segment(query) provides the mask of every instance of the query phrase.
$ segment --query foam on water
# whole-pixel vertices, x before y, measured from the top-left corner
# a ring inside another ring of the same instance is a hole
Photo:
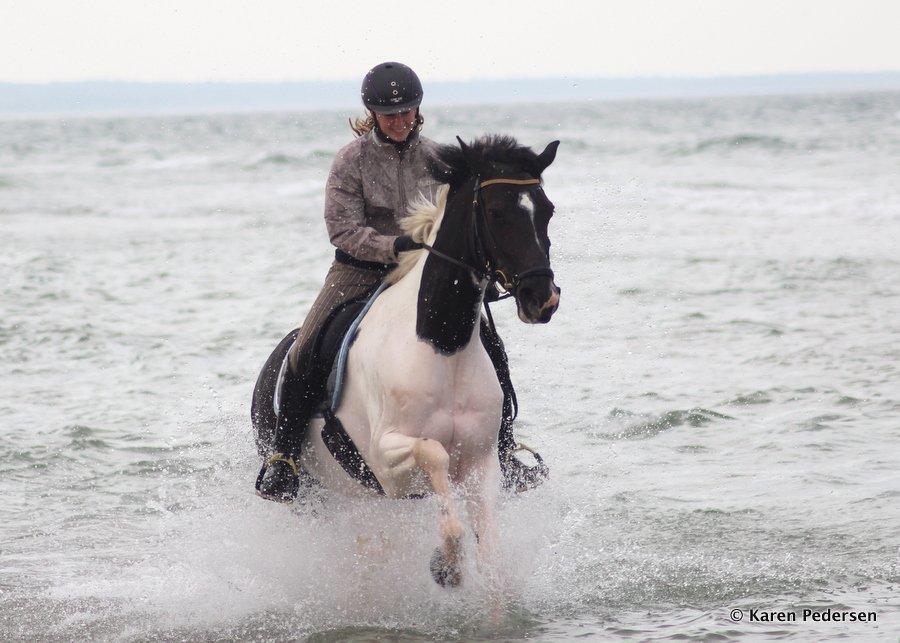
[[[30,632],[47,618],[47,606],[58,606],[44,633],[62,638],[103,635],[128,638],[192,636],[199,632],[225,637],[296,636],[322,631],[353,632],[354,628],[443,638],[528,637],[547,635],[549,625],[588,615],[595,619],[593,630],[640,626],[636,607],[664,613],[686,606],[705,619],[701,628],[720,625],[715,606],[779,597],[793,605],[798,597],[818,596],[825,606],[837,603],[823,591],[839,579],[873,599],[897,570],[855,559],[856,552],[874,553],[852,527],[820,531],[802,516],[788,517],[773,504],[759,509],[705,509],[710,488],[685,497],[690,485],[675,481],[680,497],[650,496],[626,487],[646,488],[617,463],[623,456],[598,448],[601,458],[556,466],[557,477],[567,480],[565,487],[554,481],[534,494],[504,501],[501,514],[504,568],[508,570],[506,617],[497,625],[488,618],[489,594],[469,556],[463,588],[449,592],[434,585],[425,564],[437,540],[434,502],[380,501],[372,503],[329,497],[292,509],[259,501],[246,487],[255,466],[242,422],[224,418],[213,430],[214,443],[178,449],[147,468],[144,460],[135,461],[126,471],[146,484],[118,484],[119,503],[130,505],[126,520],[116,503],[98,499],[43,535],[43,542],[60,560],[37,576],[45,588],[16,608],[19,633]],[[80,427],[71,433],[85,438],[90,432]],[[682,470],[676,461],[657,465]],[[97,443],[92,448],[106,452],[108,445]]]

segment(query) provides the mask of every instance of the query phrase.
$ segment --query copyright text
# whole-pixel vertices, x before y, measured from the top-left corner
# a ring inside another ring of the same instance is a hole
[[[877,614],[873,611],[864,611],[821,609],[805,608],[799,611],[791,610],[774,610],[750,609],[745,612],[739,609],[732,610],[730,615],[732,620],[736,622],[746,619],[747,622],[756,623],[811,622],[877,622]]]

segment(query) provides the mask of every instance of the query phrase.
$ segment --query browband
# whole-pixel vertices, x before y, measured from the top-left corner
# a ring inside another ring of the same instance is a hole
[[[541,179],[511,179],[497,178],[481,182],[478,188],[484,188],[493,185],[498,184],[521,185],[537,185],[541,183]]]

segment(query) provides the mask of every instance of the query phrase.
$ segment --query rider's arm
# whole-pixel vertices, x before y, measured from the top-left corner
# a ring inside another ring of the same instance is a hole
[[[333,164],[326,183],[325,220],[331,243],[341,250],[359,260],[383,263],[392,263],[398,260],[393,246],[396,236],[381,234],[372,227],[366,225],[365,204],[359,160],[358,147],[349,146],[339,152]]]

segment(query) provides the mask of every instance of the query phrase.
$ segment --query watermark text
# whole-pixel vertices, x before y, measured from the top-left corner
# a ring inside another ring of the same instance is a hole
[[[872,623],[877,622],[877,614],[873,611],[819,609],[805,608],[801,610],[770,610],[751,608],[747,610],[732,609],[730,613],[731,620],[735,622],[764,623],[811,622],[851,622]]]

